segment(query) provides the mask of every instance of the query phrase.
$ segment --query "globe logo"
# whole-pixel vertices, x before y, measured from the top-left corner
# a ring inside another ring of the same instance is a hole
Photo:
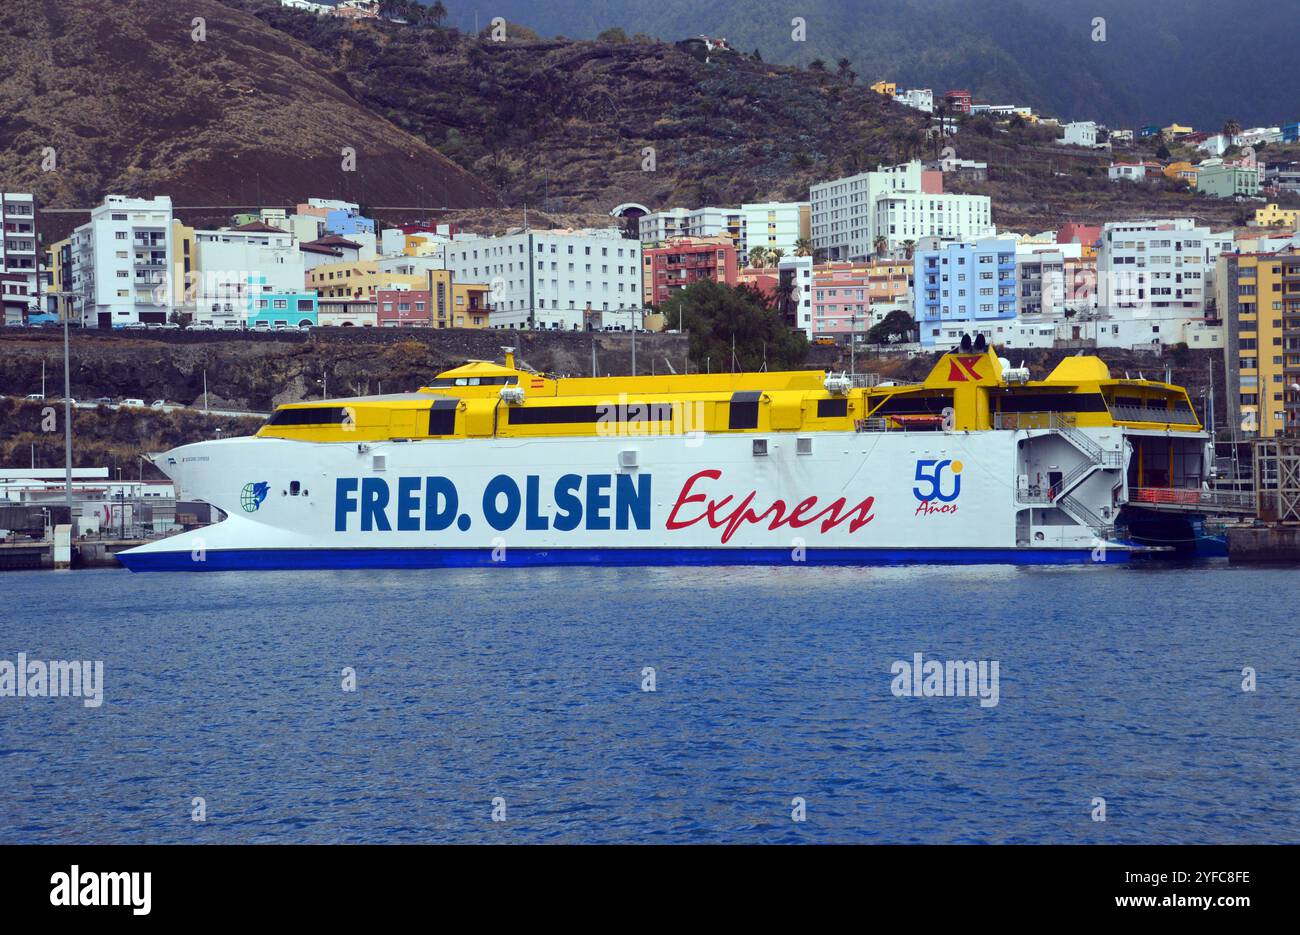
[[[269,482],[250,482],[243,487],[241,493],[241,506],[248,513],[256,512],[268,494]]]

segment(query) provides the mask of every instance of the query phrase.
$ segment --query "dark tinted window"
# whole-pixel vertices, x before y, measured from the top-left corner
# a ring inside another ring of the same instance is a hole
[[[756,391],[734,392],[729,405],[729,417],[728,428],[733,429],[754,429],[758,427],[758,410],[761,393]]]
[[[820,418],[843,417],[847,416],[847,398],[835,398],[818,400],[817,411],[817,416]]]
[[[344,407],[311,407],[313,408],[281,409],[272,414],[265,424],[286,426],[301,425],[336,425],[350,421],[348,409]]]

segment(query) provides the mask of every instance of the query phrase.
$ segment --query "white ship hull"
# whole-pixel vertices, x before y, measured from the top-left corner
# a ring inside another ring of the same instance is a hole
[[[1074,441],[1053,431],[881,432],[745,435],[454,439],[362,444],[318,443],[263,437],[229,439],[182,446],[157,460],[186,497],[207,501],[228,515],[219,523],[132,549],[118,556],[131,570],[183,570],[592,564],[723,564],[1044,563],[1123,561],[1132,553],[1107,526],[1126,498],[1124,429],[1074,429]],[[1061,498],[1044,488],[1048,476],[1065,477]],[[1105,460],[1081,450],[1080,435],[1087,436]]]

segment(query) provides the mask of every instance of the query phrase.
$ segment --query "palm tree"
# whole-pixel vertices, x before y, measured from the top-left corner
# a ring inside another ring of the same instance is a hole
[[[878,234],[874,239],[873,244],[874,250],[877,256],[883,257],[887,248],[887,238],[882,234]]]
[[[818,57],[810,62],[808,67],[810,71],[826,72],[826,62]]]
[[[780,261],[785,256],[785,251],[780,248],[774,248],[767,251],[768,262],[770,266],[778,266]]]
[[[1242,128],[1240,122],[1235,119],[1230,119],[1224,122],[1222,129],[1222,133],[1226,138],[1230,144],[1236,136],[1240,135]]]
[[[908,239],[910,240],[904,240],[901,245],[905,253],[906,259],[911,260],[913,257],[916,245],[916,241]]]
[[[749,249],[748,254],[748,265],[754,268],[763,268],[766,264],[768,251],[765,247],[757,246]]]
[[[846,57],[841,57],[837,62],[837,75],[842,79],[847,79],[851,71],[851,60]]]
[[[801,237],[796,240],[794,246],[794,255],[798,257],[803,257],[810,256],[813,251],[812,243],[810,239]]]

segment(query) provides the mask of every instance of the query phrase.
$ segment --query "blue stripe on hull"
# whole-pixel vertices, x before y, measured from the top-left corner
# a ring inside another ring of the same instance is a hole
[[[122,552],[116,557],[131,571],[187,571],[452,568],[507,566],[658,566],[681,565],[710,566],[759,565],[948,565],[997,564],[1037,565],[1096,564],[1092,549],[929,549],[807,549],[801,562],[793,560],[791,549],[664,548],[536,549],[514,548],[506,551],[503,561],[493,562],[493,549],[369,549],[209,550],[204,561],[194,561],[191,552]],[[1133,553],[1123,548],[1109,548],[1104,552],[1104,563],[1127,562]]]

